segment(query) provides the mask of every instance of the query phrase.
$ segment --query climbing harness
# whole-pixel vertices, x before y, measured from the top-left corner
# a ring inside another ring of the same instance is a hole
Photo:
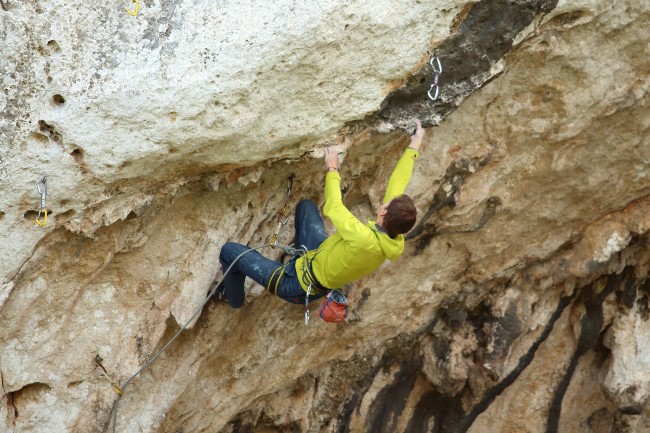
[[[117,383],[112,380],[104,366],[101,364],[102,359],[98,354],[93,360],[98,367],[100,367],[101,371],[100,372],[100,376],[104,378],[111,384],[112,388],[117,394],[121,396],[123,393],[121,389]]]
[[[46,208],[47,183],[47,177],[43,177],[42,180],[37,183],[36,187],[41,197],[40,205],[40,209],[36,218],[36,222],[39,226],[44,227],[47,223],[47,214],[48,212]]]
[[[283,274],[288,265],[291,264],[293,259],[304,255],[308,253],[307,247],[303,246],[299,248],[294,248],[293,245],[286,246],[282,245],[278,245],[276,241],[276,243],[270,245],[274,248],[279,248],[283,250],[286,255],[291,256],[291,259],[285,263],[281,266],[274,270],[269,279],[266,289],[273,295],[277,295],[277,290],[279,286]]]
[[[132,0],[132,3],[135,3],[135,10],[132,11],[129,7],[125,10],[132,16],[136,16],[138,14],[139,10],[139,0]]]
[[[289,220],[287,214],[290,202],[290,198],[292,187],[293,181],[296,175],[292,173],[287,179],[286,199],[278,220],[278,224],[276,229],[272,236],[271,241],[271,246],[274,248],[278,246],[277,243],[278,236],[282,226],[286,224]]]
[[[440,91],[438,83],[439,77],[442,73],[442,67],[440,59],[438,54],[438,50],[435,50],[432,58],[429,63],[433,69],[434,75],[434,81],[429,90],[428,93],[429,98],[434,101],[438,98]],[[432,96],[432,92],[435,88],[435,92]]]

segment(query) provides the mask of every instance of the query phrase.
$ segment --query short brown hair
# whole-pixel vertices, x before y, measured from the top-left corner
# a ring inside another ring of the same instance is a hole
[[[392,199],[387,207],[387,212],[384,218],[382,227],[392,239],[399,234],[407,233],[414,225],[416,221],[416,208],[411,198],[406,195],[401,195]]]

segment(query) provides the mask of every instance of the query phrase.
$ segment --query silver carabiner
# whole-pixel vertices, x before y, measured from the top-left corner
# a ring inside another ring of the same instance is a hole
[[[36,187],[38,192],[40,193],[41,197],[40,209],[35,220],[39,226],[44,227],[47,225],[47,220],[48,212],[46,208],[47,183],[47,177],[43,177],[41,181],[37,183]]]
[[[439,57],[436,55],[434,55],[429,62],[432,67],[435,74],[441,74],[443,71],[441,63]],[[436,66],[434,64],[434,59],[437,63],[438,68],[436,70]]]
[[[440,91],[438,84],[439,76],[443,71],[441,62],[439,57],[435,51],[434,54],[429,63],[433,69],[434,75],[434,81],[429,90],[428,93],[429,98],[434,101],[439,97]],[[435,92],[432,96],[432,92],[435,88]]]
[[[432,84],[431,87],[428,92],[428,95],[430,99],[435,101],[438,98],[439,94],[439,88],[436,84]],[[433,95],[431,95],[431,91],[435,88],[435,94]]]
[[[311,283],[308,287],[306,296],[305,307],[305,317],[304,322],[306,327],[308,324],[310,319],[309,304],[309,296],[311,289]]]
[[[45,209],[46,208],[45,203],[47,192],[47,178],[45,175],[40,182],[38,182],[36,186],[38,191],[41,196],[41,209]]]

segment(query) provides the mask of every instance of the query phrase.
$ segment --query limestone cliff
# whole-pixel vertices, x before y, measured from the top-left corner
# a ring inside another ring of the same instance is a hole
[[[158,0],[138,2],[138,14],[130,1],[72,3],[59,0],[1,1],[0,122],[0,432],[109,432],[116,395],[92,359],[99,356],[110,377],[121,384],[147,363],[191,317],[220,273],[217,261],[220,246],[229,239],[254,246],[270,241],[286,199],[288,175],[295,174],[289,204],[307,196],[322,203],[323,165],[317,150],[332,143],[346,150],[342,168],[345,204],[362,220],[374,216],[388,176],[418,117],[427,127],[426,143],[407,192],[415,199],[420,216],[400,259],[344,289],[352,303],[348,324],[302,323],[303,310],[250,285],[246,306],[239,311],[212,300],[159,358],[130,383],[121,399],[115,429],[120,432],[310,432],[447,432],[650,432],[650,165],[650,46],[650,5],[647,0],[536,0],[319,2]],[[429,60],[436,49],[443,64],[438,101],[426,96],[435,77]],[[36,226],[40,200],[35,184],[46,175],[48,224]],[[291,219],[280,235],[281,244],[291,242]]]

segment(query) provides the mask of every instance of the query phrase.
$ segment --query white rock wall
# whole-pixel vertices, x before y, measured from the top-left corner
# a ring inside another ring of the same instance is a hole
[[[71,230],[92,233],[97,227],[125,217],[136,205],[148,202],[148,197],[132,197],[138,191],[158,189],[160,185],[210,170],[299,156],[318,142],[333,139],[343,125],[375,111],[396,82],[427,60],[431,43],[448,35],[451,22],[464,3],[458,1],[438,2],[434,5],[414,1],[400,2],[387,0],[374,2],[218,1],[170,1],[142,2],[138,16],[132,17],[125,10],[128,2],[80,5],[58,0],[32,3],[10,2],[0,16],[0,33],[3,37],[0,103],[4,112],[0,125],[0,212],[4,245],[0,257],[3,293],[10,289],[5,285],[29,256],[35,244],[53,227],[67,223]],[[40,205],[34,185],[44,176],[48,176],[49,194],[47,204],[54,213],[48,229],[40,229],[22,215]],[[117,190],[129,188],[129,196],[119,203],[120,212],[109,211]],[[92,209],[103,209],[85,221]]]

